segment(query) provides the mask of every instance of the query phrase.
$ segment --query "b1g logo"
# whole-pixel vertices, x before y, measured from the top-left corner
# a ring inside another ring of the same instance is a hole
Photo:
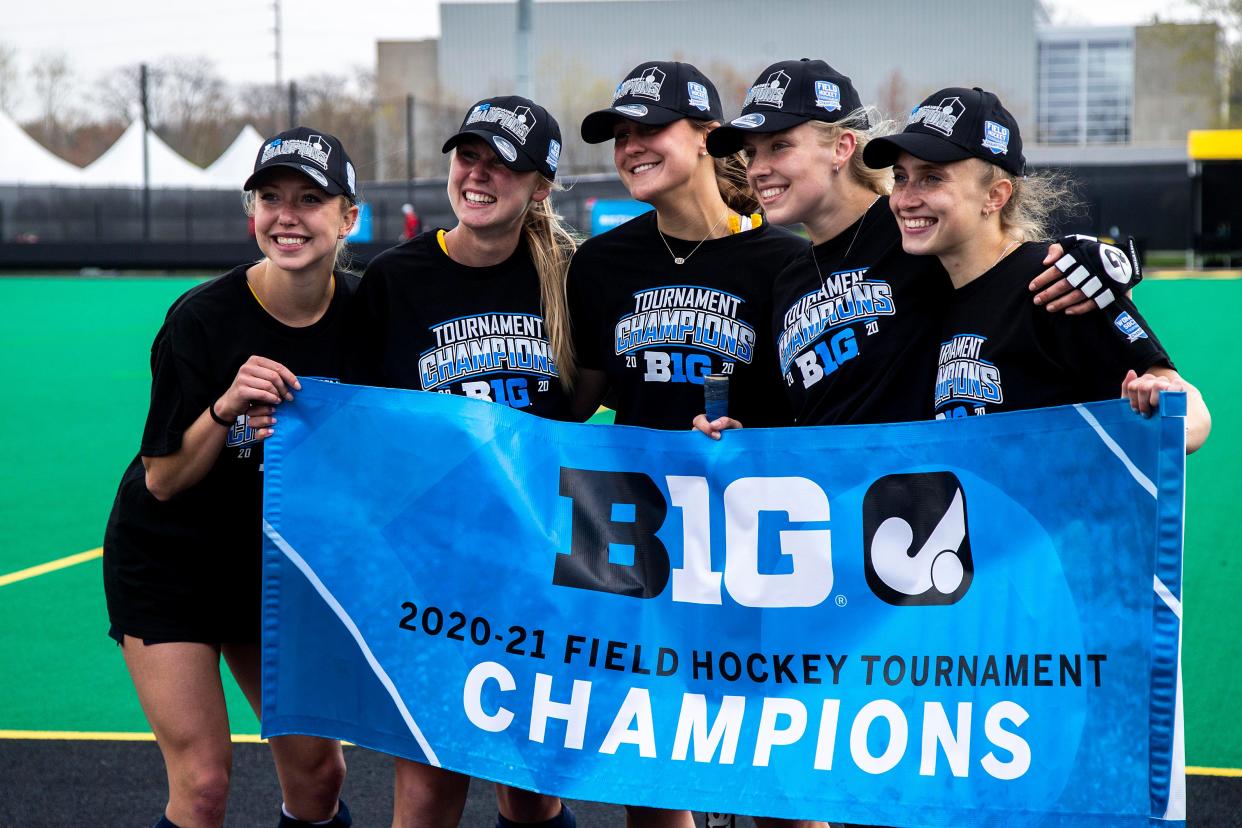
[[[960,480],[950,472],[887,475],[879,479],[867,490],[863,503],[864,561],[866,579],[873,592],[885,602],[900,606],[954,604],[966,594],[973,577],[973,564],[967,527],[965,495]]]

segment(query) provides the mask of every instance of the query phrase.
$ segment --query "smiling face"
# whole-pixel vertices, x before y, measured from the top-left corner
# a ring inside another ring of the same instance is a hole
[[[903,248],[907,253],[943,257],[957,255],[977,238],[988,222],[983,210],[991,207],[988,188],[984,184],[983,162],[972,159],[943,163],[924,161],[904,152],[898,156],[893,168],[894,182],[890,205],[901,230]]]
[[[711,157],[705,156],[705,132],[696,128],[685,118],[666,125],[647,125],[625,120],[618,121],[614,127],[614,163],[622,181],[633,199],[652,204],[662,199],[673,198],[693,181],[696,175],[705,175],[714,178],[714,168]]]
[[[536,171],[516,172],[508,168],[485,141],[469,135],[457,145],[452,155],[447,189],[450,203],[459,223],[476,232],[507,233],[519,228],[530,202],[543,200],[550,192]]]
[[[331,269],[340,235],[348,233],[357,215],[357,208],[342,196],[329,196],[307,176],[289,168],[278,168],[272,170],[255,189],[254,214],[256,239],[263,254],[276,266],[287,272],[302,271],[325,265]]]
[[[832,170],[835,160],[835,150],[821,142],[813,126],[808,122],[780,132],[747,134],[743,143],[743,151],[747,159],[747,179],[769,220],[778,224],[808,223],[826,211],[835,194]]]

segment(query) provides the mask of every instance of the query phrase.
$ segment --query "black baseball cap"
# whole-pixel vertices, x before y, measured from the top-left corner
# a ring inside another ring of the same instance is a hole
[[[559,163],[562,145],[559,124],[545,108],[524,97],[514,95],[488,98],[474,104],[465,117],[458,132],[449,138],[443,146],[442,152],[449,152],[468,136],[475,136],[486,142],[509,169],[520,172],[536,170],[548,180],[553,180]]]
[[[257,155],[253,173],[246,181],[243,188],[248,191],[256,188],[267,171],[274,168],[285,167],[299,171],[310,178],[329,195],[344,195],[352,202],[357,201],[355,169],[338,138],[325,132],[304,126],[298,126],[265,140]]]
[[[1022,152],[1022,142],[1017,122],[994,94],[977,87],[970,89],[954,87],[940,90],[927,98],[913,110],[903,131],[898,134],[872,140],[864,150],[864,161],[870,168],[890,167],[903,151],[926,161],[949,162],[975,157],[996,165],[1015,175],[1024,175],[1026,162]]]
[[[749,89],[740,116],[710,133],[707,139],[707,149],[713,156],[724,157],[741,150],[745,134],[749,132],[771,133],[788,129],[812,119],[831,123],[840,121],[862,107],[861,100],[849,77],[839,73],[824,61],[804,59],[776,62],[763,71]]]
[[[636,66],[616,88],[611,106],[587,115],[581,126],[582,139],[587,143],[596,144],[611,140],[615,123],[620,119],[651,125],[661,125],[685,118],[709,121],[723,121],[720,97],[713,83],[694,66],[688,63],[668,61],[648,61]]]

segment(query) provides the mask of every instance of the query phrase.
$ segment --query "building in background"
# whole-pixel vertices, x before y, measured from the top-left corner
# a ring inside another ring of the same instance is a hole
[[[694,63],[718,85],[727,115],[736,114],[750,82],[767,64],[792,57],[822,58],[852,78],[864,101],[874,102],[889,113],[905,113],[914,102],[939,87],[964,83],[985,85],[996,91],[1024,124],[1034,115],[1037,13],[1041,11],[1036,0],[952,0],[933,9],[899,0],[871,0],[865,3],[790,0],[764,5],[742,0],[567,0],[534,3],[531,41],[533,97],[556,114],[565,135],[564,166],[570,173],[612,172],[611,147],[581,143],[576,128],[586,113],[608,105],[617,82],[642,59],[677,59]],[[516,91],[516,2],[441,2],[441,36],[436,54],[439,103],[459,109],[482,97]],[[381,91],[397,86],[384,75],[402,64],[386,55],[399,44],[384,43],[376,75]],[[420,169],[426,152],[436,157],[439,147],[423,139],[421,130],[417,138]]]

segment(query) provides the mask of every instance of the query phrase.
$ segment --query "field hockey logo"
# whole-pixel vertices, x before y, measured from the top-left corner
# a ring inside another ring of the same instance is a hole
[[[967,526],[966,498],[960,480],[950,472],[887,475],[874,482],[864,496],[863,511],[865,577],[872,591],[884,602],[899,606],[953,605],[965,595],[973,578],[973,563]]]
[[[641,71],[638,77],[630,78],[618,85],[613,97],[614,101],[625,96],[643,97],[658,101],[661,97],[661,89],[667,75],[655,65]]]
[[[763,83],[751,87],[747,94],[743,107],[753,104],[782,108],[785,94],[791,79],[782,69],[770,75]]]
[[[328,181],[325,175],[317,169],[303,164],[299,165],[299,168],[323,187],[326,188],[328,185]]]
[[[981,144],[995,154],[1007,154],[1010,135],[1010,130],[993,121],[988,120],[984,121],[984,136]]]
[[[467,119],[467,125],[480,122],[497,124],[511,134],[520,143],[524,145],[529,134],[536,124],[536,119],[529,107],[519,106],[513,110],[487,103],[483,103],[474,108]]]
[[[944,98],[938,105],[925,105],[917,107],[909,117],[908,125],[920,123],[925,127],[947,136],[951,136],[957,122],[965,112],[965,107],[958,97]]]
[[[325,142],[320,135],[310,135],[307,140],[297,139],[275,139],[265,147],[259,164],[265,163],[272,158],[280,155],[297,154],[303,159],[311,162],[326,170],[332,147]]]
[[[514,146],[507,139],[495,134],[492,138],[492,142],[499,154],[507,161],[511,163],[517,160],[517,152]]]
[[[1149,337],[1146,332],[1128,312],[1122,312],[1114,321],[1115,327],[1127,338],[1128,342],[1133,343],[1140,339],[1145,339]]]
[[[815,105],[831,112],[842,109],[840,87],[836,84],[825,80],[819,80],[814,83]]]
[[[552,139],[549,141],[548,152],[545,161],[545,163],[551,171],[555,172],[558,166],[561,150],[561,145],[559,141]]]
[[[760,113],[752,113],[737,118],[731,121],[731,125],[736,127],[749,129],[758,127],[764,124],[766,119],[764,115]]]
[[[696,82],[687,82],[688,101],[689,105],[697,108],[702,111],[707,111],[709,108],[709,102],[708,91],[704,85]]]

